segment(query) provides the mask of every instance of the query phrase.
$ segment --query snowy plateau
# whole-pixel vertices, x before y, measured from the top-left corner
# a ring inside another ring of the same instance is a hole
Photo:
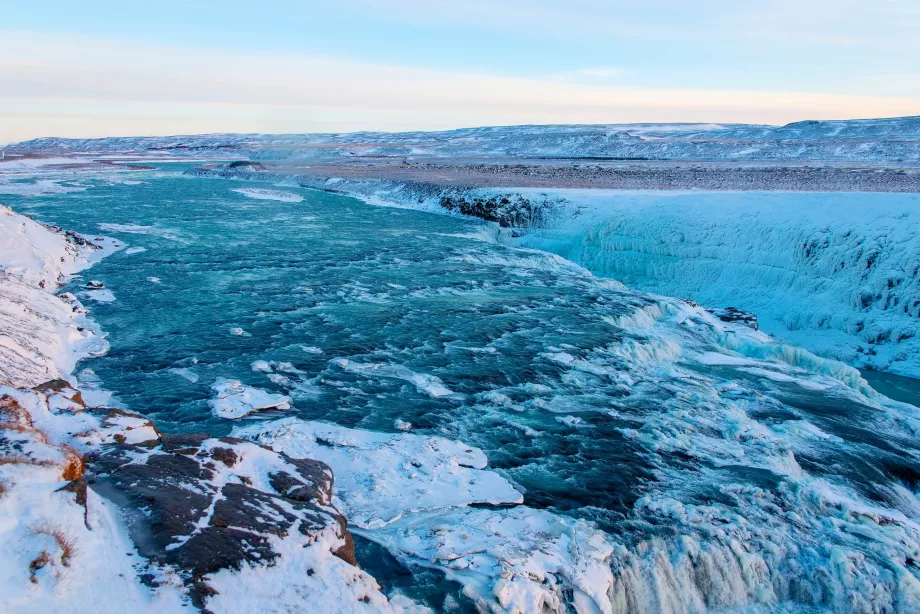
[[[666,613],[907,613],[920,611],[920,311],[920,117],[764,126],[700,124],[498,127],[441,132],[40,139],[7,146],[0,170],[0,455],[0,612],[315,612]]]

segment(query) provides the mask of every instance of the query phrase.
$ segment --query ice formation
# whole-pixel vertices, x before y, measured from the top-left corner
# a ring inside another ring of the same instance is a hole
[[[566,201],[579,214],[545,229],[536,229],[517,240],[520,244],[558,253],[601,275],[616,278],[629,286],[666,295],[687,297],[711,307],[736,307],[754,313],[765,331],[815,352],[853,364],[913,376],[920,375],[920,310],[920,277],[916,274],[920,256],[920,196],[915,194],[799,193],[627,193],[587,191],[547,192]]]
[[[214,414],[219,417],[227,419],[238,419],[255,412],[270,409],[289,409],[291,400],[288,396],[273,393],[243,385],[240,381],[223,378],[218,378],[211,387],[216,395],[209,403]]]
[[[336,495],[351,522],[362,528],[379,528],[397,520],[407,513],[463,506],[473,503],[516,504],[522,501],[522,495],[496,473],[486,470],[487,460],[483,453],[462,443],[441,438],[409,434],[389,434],[344,428],[336,425],[287,418],[283,420],[236,429],[235,435],[248,438],[298,458],[315,458],[333,466],[336,479]]]
[[[438,377],[414,372],[404,366],[378,363],[359,363],[344,359],[335,359],[331,362],[343,370],[369,377],[374,377],[403,380],[411,383],[419,390],[434,398],[445,397],[455,394],[443,385],[443,383]]]

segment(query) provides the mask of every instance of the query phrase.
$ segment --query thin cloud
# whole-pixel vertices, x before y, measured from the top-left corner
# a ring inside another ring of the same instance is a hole
[[[920,98],[842,95],[815,93],[632,87],[607,83],[563,82],[548,78],[536,79],[343,61],[337,59],[289,54],[234,53],[149,46],[75,38],[0,33],[0,113],[9,120],[0,124],[0,142],[39,136],[98,136],[113,134],[159,134],[210,131],[273,131],[278,132],[430,129],[518,123],[599,123],[664,121],[780,123],[801,119],[907,115],[920,107]],[[614,74],[603,67],[596,74]]]

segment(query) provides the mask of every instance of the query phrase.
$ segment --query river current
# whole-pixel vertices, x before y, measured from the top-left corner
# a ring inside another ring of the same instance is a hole
[[[484,450],[491,467],[520,488],[526,506],[592,522],[622,549],[612,562],[618,585],[610,598],[615,611],[690,612],[762,604],[766,607],[868,612],[909,611],[920,602],[920,500],[916,407],[881,398],[853,370],[771,341],[749,330],[724,325],[678,301],[637,293],[551,254],[502,246],[493,227],[474,221],[404,209],[376,207],[339,194],[183,176],[183,165],[167,165],[156,171],[75,179],[61,184],[79,191],[3,198],[17,210],[90,236],[115,236],[129,245],[92,268],[72,284],[109,338],[110,352],[79,365],[79,378],[113,393],[113,401],[151,417],[162,431],[226,434],[239,423],[215,416],[209,404],[220,377],[293,398],[291,410],[251,415],[251,420],[290,416],[368,430],[445,436]],[[383,582],[441,611],[471,609],[458,586],[430,568],[390,555],[371,540],[358,543],[363,564]],[[303,199],[257,199],[236,191],[242,187],[278,188]],[[101,280],[110,294],[83,289],[88,279]],[[911,392],[891,395],[911,401]]]

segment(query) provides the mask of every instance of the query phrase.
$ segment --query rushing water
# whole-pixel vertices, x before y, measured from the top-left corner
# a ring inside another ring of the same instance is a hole
[[[616,541],[638,551],[616,571],[622,578],[646,574],[637,584],[673,583],[673,604],[626,586],[633,605],[673,612],[759,601],[792,600],[860,611],[867,602],[881,605],[875,611],[909,611],[920,504],[915,497],[920,471],[909,408],[884,406],[842,383],[835,366],[746,349],[674,307],[662,317],[658,300],[594,277],[555,256],[498,245],[490,227],[477,222],[407,210],[374,207],[344,196],[294,189],[303,202],[258,201],[233,191],[240,184],[182,176],[178,165],[166,171],[77,181],[86,191],[4,199],[18,209],[82,233],[115,235],[131,246],[94,267],[85,277],[104,281],[115,302],[86,301],[112,343],[108,355],[83,364],[120,402],[153,418],[162,430],[227,433],[234,424],[211,414],[212,383],[222,377],[293,397],[293,416],[392,433],[409,422],[415,432],[449,436],[484,449],[493,467],[522,488],[527,505],[593,521]],[[378,545],[360,542],[359,551],[376,574],[394,585],[430,587],[415,595],[440,609],[446,594],[461,607],[457,586],[432,580],[430,570],[408,581],[395,572],[387,579]],[[751,357],[784,357],[774,368],[752,359],[726,358],[726,343]],[[385,365],[385,376],[368,376],[359,365]],[[751,546],[748,556],[737,553],[739,539]],[[871,505],[892,512],[880,520]],[[692,585],[700,597],[680,595]]]

